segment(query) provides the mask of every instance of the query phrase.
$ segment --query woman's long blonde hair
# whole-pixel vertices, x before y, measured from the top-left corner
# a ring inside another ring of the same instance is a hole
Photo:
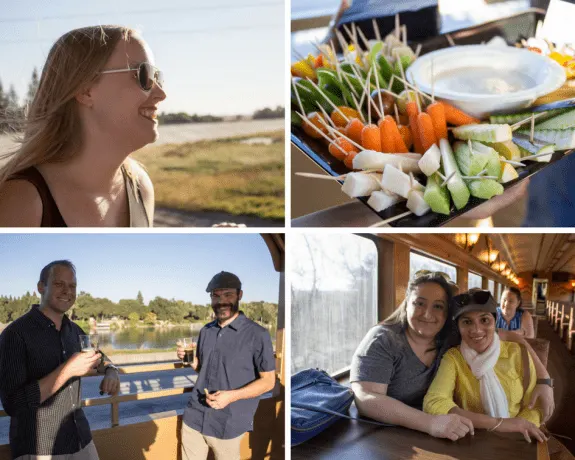
[[[111,25],[79,28],[66,33],[55,42],[49,53],[41,75],[37,92],[27,111],[23,136],[19,139],[20,147],[16,150],[3,155],[0,158],[9,160],[0,172],[0,188],[12,174],[30,167],[48,163],[67,161],[81,146],[81,127],[75,95],[98,78],[98,73],[105,65],[120,40],[129,41],[134,37],[138,37],[137,31],[128,27]],[[124,165],[129,166],[128,160]]]

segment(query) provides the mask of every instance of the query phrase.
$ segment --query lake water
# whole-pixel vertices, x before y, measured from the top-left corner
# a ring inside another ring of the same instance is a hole
[[[196,340],[199,333],[200,327],[192,330],[188,325],[181,327],[162,328],[148,327],[131,327],[120,330],[112,331],[98,330],[99,344],[101,348],[112,348],[116,350],[159,349],[169,349],[175,347],[177,339],[187,337],[192,337]]]

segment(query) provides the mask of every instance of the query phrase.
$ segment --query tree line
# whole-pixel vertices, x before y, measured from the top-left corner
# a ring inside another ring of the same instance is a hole
[[[37,68],[34,68],[28,88],[27,93],[22,104],[16,91],[12,83],[7,91],[0,80],[0,132],[9,131],[16,131],[21,130],[27,107],[33,100],[37,91],[39,83],[39,76]]]
[[[190,322],[206,323],[212,320],[212,311],[211,304],[195,304],[181,300],[169,299],[157,296],[146,305],[140,291],[134,299],[121,299],[117,303],[105,298],[94,297],[89,293],[83,291],[78,294],[75,304],[67,313],[71,320],[86,321],[94,317],[97,321],[110,320],[115,317],[127,321],[133,325],[142,321],[146,324],[153,325],[160,321],[178,324]],[[0,296],[0,323],[6,324],[13,321],[27,312],[32,304],[37,304],[41,301],[36,293],[28,292],[20,297]],[[262,301],[255,302],[242,302],[240,308],[249,318],[263,325],[270,327],[277,327],[278,304]]]

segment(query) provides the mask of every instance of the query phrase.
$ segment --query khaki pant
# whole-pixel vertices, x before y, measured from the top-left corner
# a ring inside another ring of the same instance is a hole
[[[214,437],[206,436],[182,423],[182,460],[207,460],[210,447],[214,453],[216,460],[240,460],[240,443],[243,435],[232,439],[219,439]]]
[[[100,460],[95,446],[92,440],[86,447],[81,450],[77,452],[72,454],[52,455],[32,455],[28,454],[17,458],[14,460]]]

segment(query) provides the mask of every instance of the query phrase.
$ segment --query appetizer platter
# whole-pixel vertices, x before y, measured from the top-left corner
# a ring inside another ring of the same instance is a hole
[[[518,21],[524,26],[524,35],[505,36],[505,19],[415,44],[407,41],[407,31],[396,18],[396,30],[385,37],[380,37],[375,23],[376,40],[368,40],[354,24],[344,26],[345,35],[337,30],[334,37],[343,53],[337,55],[334,42],[315,45],[317,53],[303,57],[292,65],[292,142],[330,175],[299,173],[313,180],[338,180],[342,187],[342,192],[365,203],[383,219],[381,223],[396,226],[439,226],[504,192],[508,188],[564,157],[575,148],[575,99],[551,98],[573,75],[573,58],[569,50],[555,50],[552,45],[535,47],[532,42],[539,13],[527,12],[506,19],[511,23]],[[542,96],[553,102],[541,104]]]

